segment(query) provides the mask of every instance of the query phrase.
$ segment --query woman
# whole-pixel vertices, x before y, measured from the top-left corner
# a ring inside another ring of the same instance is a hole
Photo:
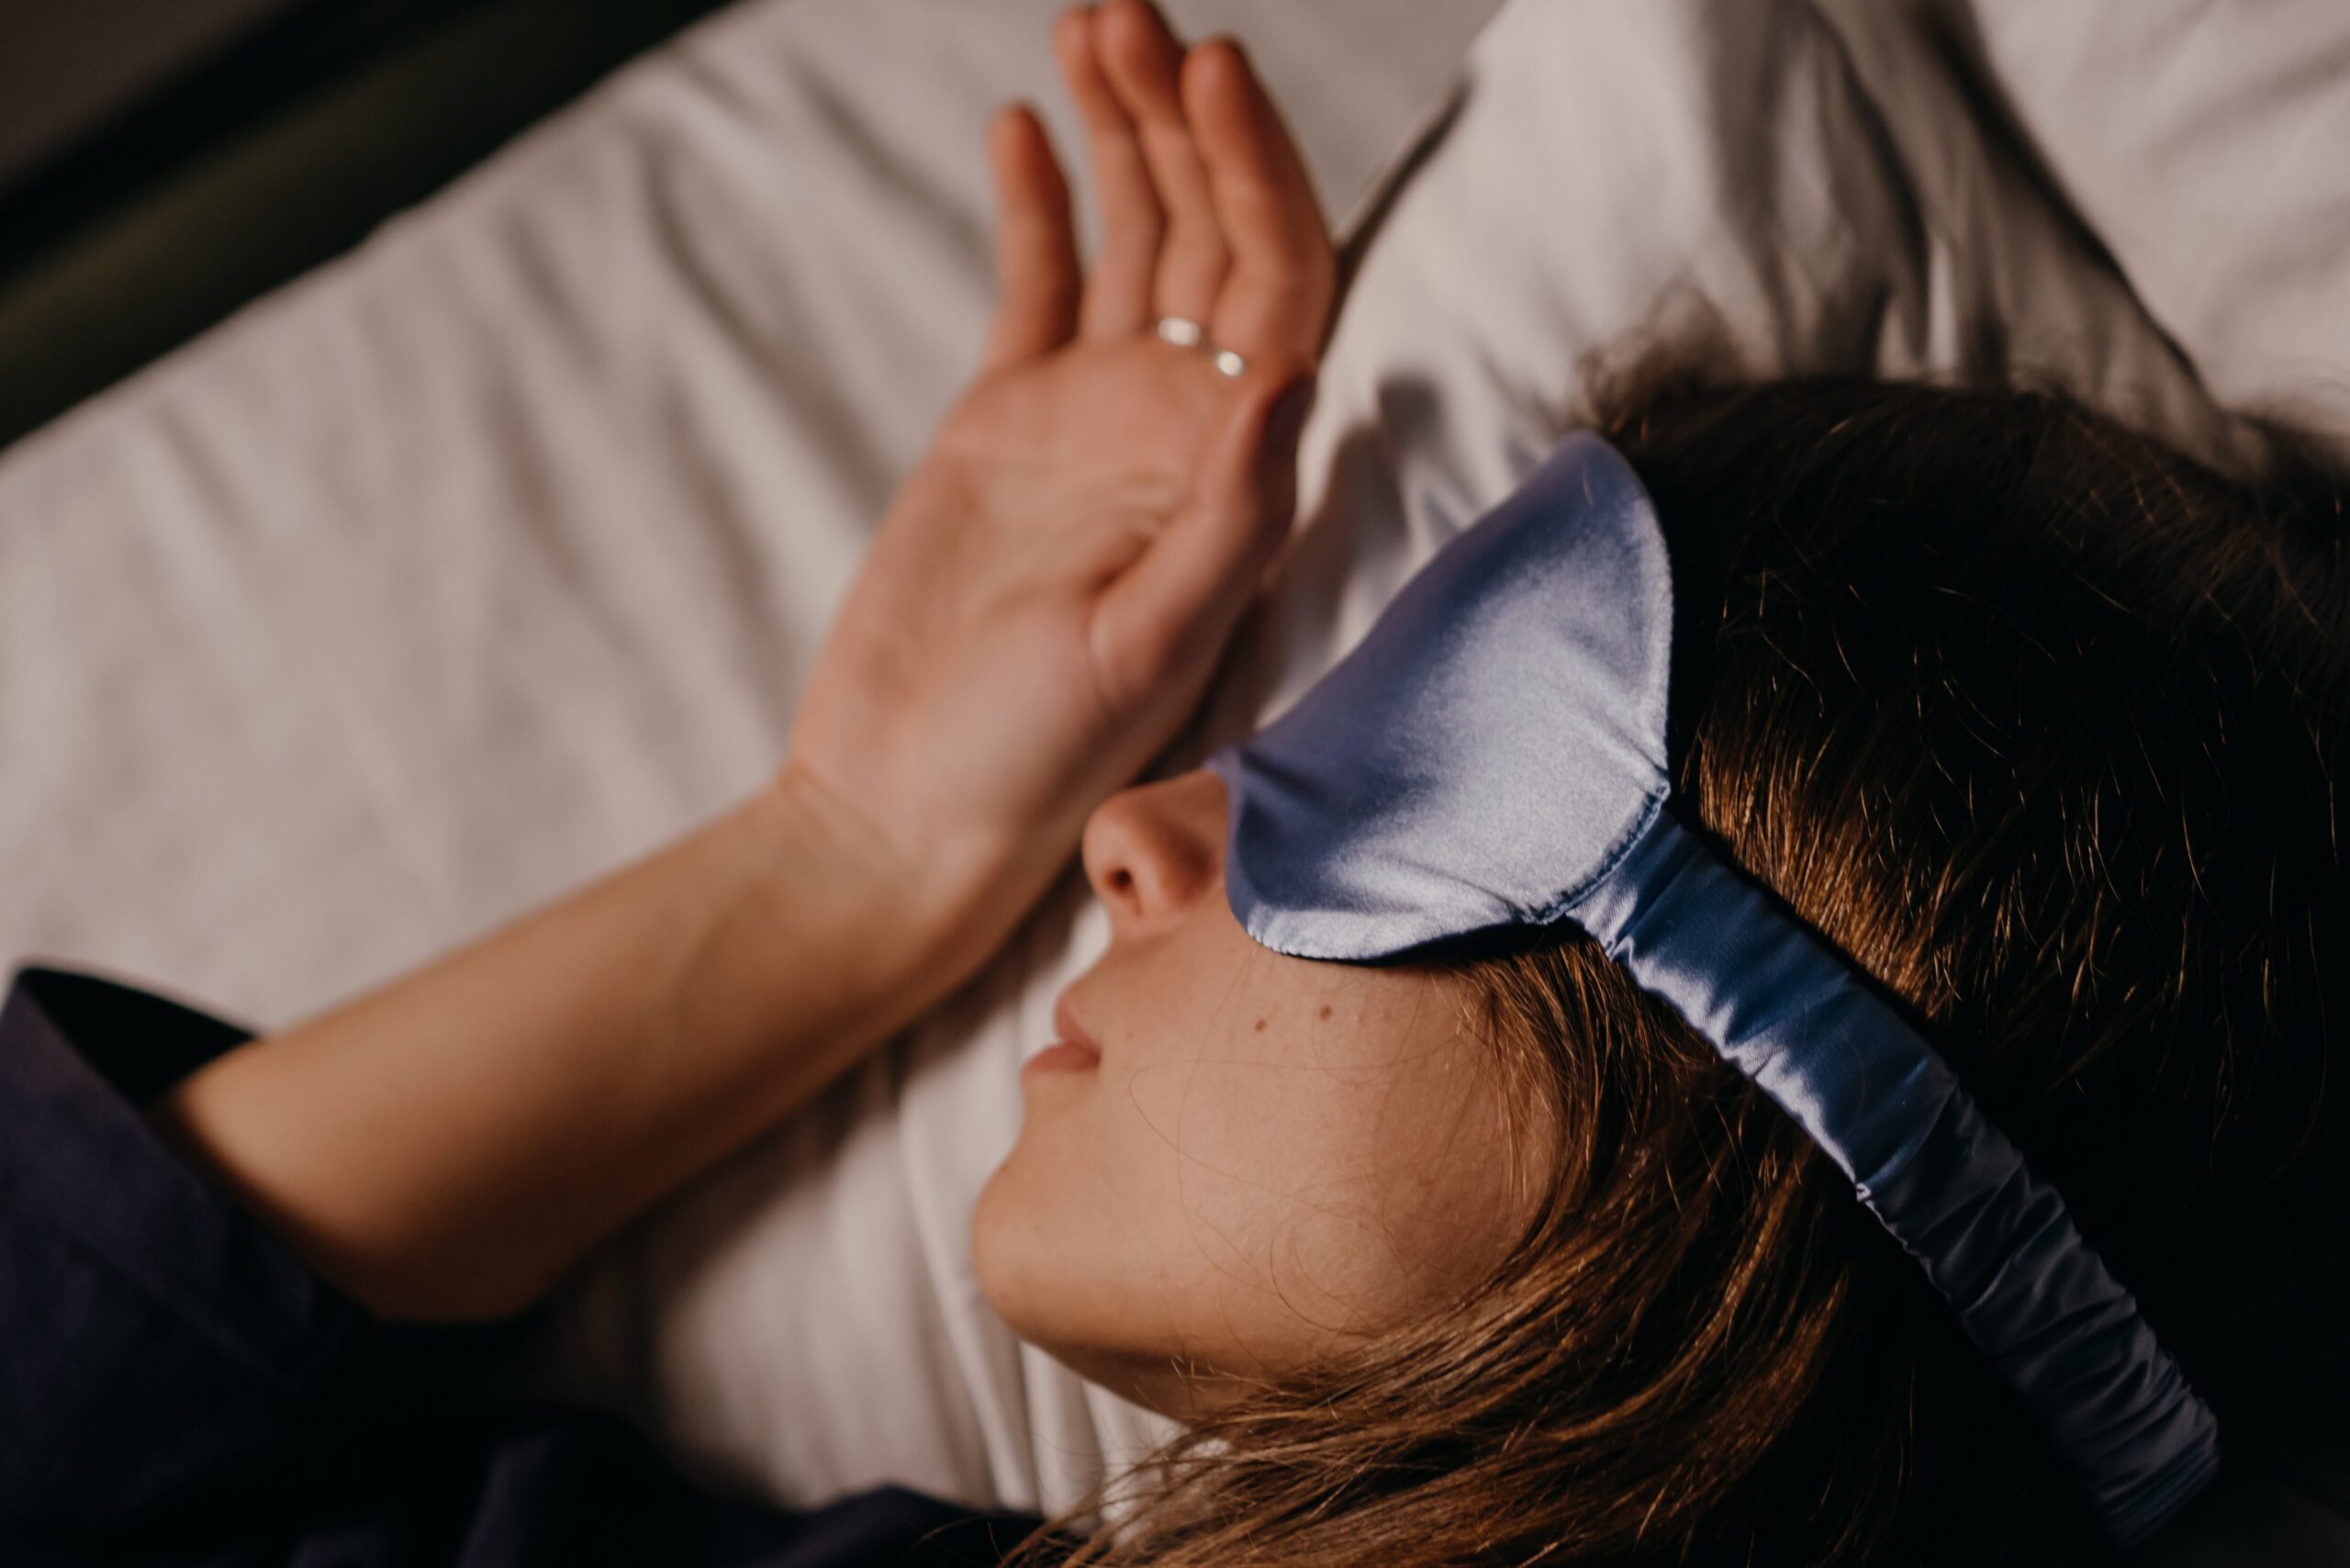
[[[1236,48],[1181,49],[1141,0],[1117,0],[1056,30],[1103,197],[1104,246],[1080,279],[1064,185],[1034,118],[1014,108],[993,125],[1003,297],[982,371],[894,502],[812,675],[773,786],[686,842],[374,995],[264,1041],[102,981],[29,972],[0,1021],[0,1539],[25,1562],[801,1563],[997,1561],[1035,1525],[881,1492],[796,1518],[696,1495],[608,1425],[490,1401],[477,1384],[502,1329],[613,1227],[783,1114],[977,969],[1076,849],[1112,920],[1111,948],[1056,1009],[1064,1041],[1024,1073],[1030,1116],[973,1218],[986,1294],[1023,1336],[1190,1428],[1110,1532],[1034,1536],[1027,1554],[1167,1562],[2067,1562],[2100,1553],[2093,1527],[2013,1400],[1800,1128],[1577,934],[1379,968],[1287,958],[1249,939],[1225,896],[1225,784],[1207,771],[1122,790],[1173,735],[1280,545],[1304,386],[1331,309],[1332,254],[1294,151]],[[1677,724],[1674,779],[1740,862],[1925,1018],[1975,1095],[2065,1200],[2239,1443],[2322,1410],[2343,1389],[2350,1252],[2329,1223],[2350,1159],[2324,1081],[2344,910],[2334,774],[2345,693],[2341,517],[2236,487],[2055,400],[1822,383],[1654,395],[1606,422],[1699,575],[1707,673]]]

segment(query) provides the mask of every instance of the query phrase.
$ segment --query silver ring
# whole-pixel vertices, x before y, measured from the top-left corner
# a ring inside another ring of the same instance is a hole
[[[1163,341],[1177,347],[1203,349],[1210,353],[1214,369],[1227,377],[1241,378],[1248,369],[1246,359],[1234,351],[1218,347],[1210,342],[1203,323],[1190,318],[1169,315],[1159,318],[1156,324],[1157,335]]]

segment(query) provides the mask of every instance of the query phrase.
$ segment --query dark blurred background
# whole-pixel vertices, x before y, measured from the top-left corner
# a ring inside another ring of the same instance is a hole
[[[198,332],[270,288],[352,246],[388,215],[422,198],[634,54],[720,5],[721,0],[16,0],[0,4],[0,446]]]

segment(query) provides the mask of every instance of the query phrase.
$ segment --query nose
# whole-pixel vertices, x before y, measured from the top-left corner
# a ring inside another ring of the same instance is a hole
[[[1110,913],[1113,935],[1143,935],[1174,924],[1220,886],[1226,810],[1225,786],[1220,777],[1203,768],[1119,791],[1098,806],[1089,818],[1081,838],[1081,857],[1088,879]]]

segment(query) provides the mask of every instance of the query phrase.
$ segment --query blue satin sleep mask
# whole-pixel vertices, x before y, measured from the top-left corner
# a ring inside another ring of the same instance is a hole
[[[1931,1047],[1843,953],[1680,820],[1670,794],[1666,728],[1673,638],[1673,579],[1664,537],[1648,494],[1626,460],[1597,435],[1568,436],[1522,487],[1450,541],[1407,583],[1363,640],[1274,723],[1207,759],[1229,790],[1226,893],[1250,936],[1281,954],[1341,962],[1386,963],[1441,943],[1569,922],[1587,932],[1644,989],[1668,1002],[1807,1131],[1954,1308],[1971,1338],[2030,1407],[2087,1494],[2113,1542],[2126,1549],[2151,1534],[2215,1475],[2217,1421],[2072,1222],[2056,1191],[2036,1178]]]

